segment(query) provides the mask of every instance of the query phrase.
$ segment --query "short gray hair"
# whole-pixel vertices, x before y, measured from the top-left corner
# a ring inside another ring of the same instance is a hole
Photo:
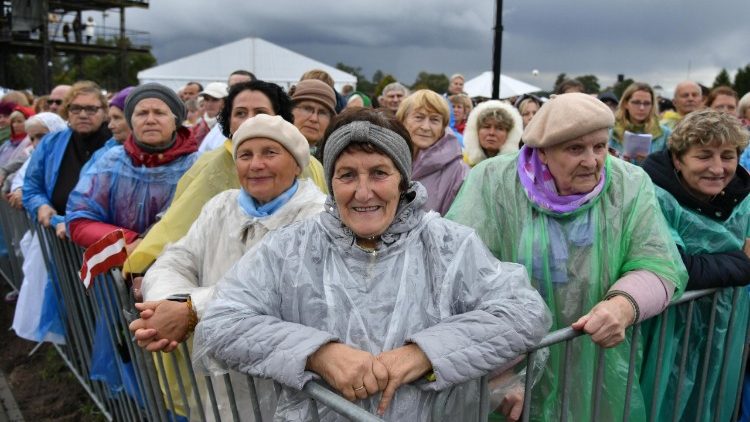
[[[386,95],[388,93],[392,91],[398,90],[403,92],[405,97],[409,95],[409,89],[402,84],[396,81],[388,84],[384,87],[382,91],[382,95]]]

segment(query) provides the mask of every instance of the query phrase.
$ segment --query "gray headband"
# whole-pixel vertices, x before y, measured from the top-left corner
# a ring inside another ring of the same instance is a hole
[[[323,163],[328,190],[333,194],[332,180],[335,162],[343,150],[352,143],[371,143],[391,159],[401,174],[405,182],[409,183],[411,179],[412,158],[408,143],[402,136],[391,130],[371,123],[367,121],[355,121],[339,128],[332,133],[325,142],[323,155]]]

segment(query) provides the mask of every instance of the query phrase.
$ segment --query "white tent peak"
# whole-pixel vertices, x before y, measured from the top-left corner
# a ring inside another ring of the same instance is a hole
[[[539,87],[534,86],[508,76],[501,74],[500,77],[499,98],[504,99],[528,93],[542,91]],[[492,84],[493,73],[490,71],[486,71],[474,78],[465,82],[464,87],[464,91],[471,97],[480,97],[491,98]]]
[[[191,80],[204,84],[217,81],[225,82],[231,72],[241,69],[254,73],[259,79],[278,84],[287,90],[296,83],[304,72],[313,69],[320,69],[329,73],[333,79],[336,89],[340,91],[344,84],[350,84],[356,88],[356,77],[333,67],[260,38],[248,37],[203,51],[138,72],[139,83],[157,82],[177,90]]]

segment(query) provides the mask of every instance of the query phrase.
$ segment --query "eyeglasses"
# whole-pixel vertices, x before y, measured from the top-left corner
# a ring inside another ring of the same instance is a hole
[[[102,107],[98,106],[88,106],[72,105],[68,107],[68,112],[72,114],[77,115],[84,111],[88,114],[94,114],[98,112]]]
[[[629,100],[629,104],[635,107],[642,108],[649,108],[653,105],[652,104],[651,102],[644,102],[635,100],[631,100],[630,102]]]
[[[295,108],[300,112],[300,117],[305,118],[310,117],[313,113],[317,113],[318,119],[322,118],[329,119],[331,118],[331,114],[328,110],[321,108],[316,110],[314,107],[307,105],[302,105]]]
[[[62,105],[63,101],[64,100],[58,99],[49,99],[48,98],[47,103],[51,105],[51,104],[55,104],[59,106]]]

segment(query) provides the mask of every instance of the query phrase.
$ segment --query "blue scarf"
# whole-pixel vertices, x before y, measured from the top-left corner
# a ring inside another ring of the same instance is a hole
[[[258,218],[266,217],[274,214],[279,209],[288,202],[298,189],[298,182],[296,179],[291,187],[272,200],[265,204],[259,205],[244,189],[240,189],[240,193],[238,198],[239,206],[248,216]]]

